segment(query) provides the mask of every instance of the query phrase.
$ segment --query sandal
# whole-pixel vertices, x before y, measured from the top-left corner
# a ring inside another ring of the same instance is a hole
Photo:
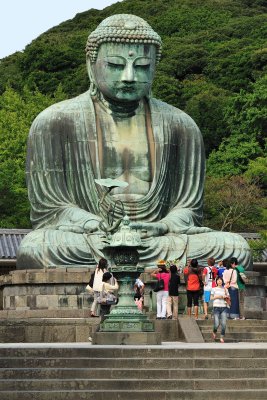
[[[221,343],[225,343],[224,340],[225,339],[221,337],[220,340]]]
[[[91,313],[91,317],[96,317],[98,316],[93,313]]]

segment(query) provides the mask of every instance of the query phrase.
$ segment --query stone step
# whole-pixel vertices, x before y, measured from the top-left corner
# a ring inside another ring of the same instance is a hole
[[[227,326],[235,326],[239,327],[246,326],[246,327],[253,326],[251,327],[258,326],[267,327],[267,320],[259,320],[247,319],[245,320],[227,320]],[[213,319],[211,319],[210,316],[208,320],[203,320],[201,319],[197,320],[197,322],[199,326],[203,326],[208,325],[213,323]]]
[[[138,400],[142,399],[151,400],[205,400],[209,399],[224,400],[266,400],[267,396],[267,390],[259,389],[247,389],[238,390],[226,389],[218,391],[213,389],[213,390],[198,391],[190,390],[162,390],[155,391],[135,390],[134,392],[130,392],[127,390],[105,390],[95,391],[91,390],[67,391],[50,391],[46,392],[38,391],[24,391],[16,392],[8,391],[2,392],[3,398],[5,400],[126,400]]]
[[[151,392],[159,390],[209,390],[212,382],[208,379],[158,379],[153,381],[153,386],[151,383],[151,379],[74,379],[76,378],[68,379],[15,379],[17,380],[11,379],[0,380],[0,391],[14,391],[27,390],[32,391],[71,390],[69,391],[78,390],[126,390],[130,391],[143,390],[150,390]],[[229,378],[216,380],[216,389],[219,390],[230,386],[232,390],[251,389],[262,389],[267,390],[267,380],[264,378],[248,378],[230,379]]]
[[[228,379],[233,377],[238,378],[267,378],[267,365],[266,368],[239,368],[225,368],[221,369],[207,368],[202,368],[188,369],[182,368],[170,369],[118,368],[68,368],[70,367],[62,368],[10,368],[0,369],[0,380],[9,379],[66,379],[151,379],[207,379],[211,380],[216,379]]]
[[[244,341],[249,340],[265,342],[267,341],[267,332],[253,332],[250,331],[246,332],[230,332],[225,335],[228,340],[232,340],[241,342]],[[203,335],[205,341],[210,338],[212,330],[212,329],[208,331],[202,331],[202,335]],[[220,329],[219,327],[218,334],[219,335],[220,333]]]
[[[85,344],[77,346],[61,345],[44,344],[38,345],[0,345],[0,359],[14,357],[18,358],[22,357],[31,358],[79,358],[110,358],[145,359],[157,358],[162,359],[162,357],[167,359],[178,358],[190,358],[194,359],[203,358],[214,358],[214,352],[217,358],[249,358],[253,357],[260,358],[267,358],[267,348],[257,347],[229,347],[217,346],[216,349],[205,346],[198,347],[197,345],[188,347],[156,346],[93,346],[89,344]]]
[[[251,332],[259,333],[257,332],[264,332],[264,334],[267,330],[267,327],[258,326],[252,327],[248,327],[244,326],[240,327],[232,326],[227,326],[226,330],[226,334],[227,332],[231,333],[234,332],[238,333]],[[207,326],[200,327],[201,332],[211,332],[213,327],[213,324],[211,324]]]
[[[151,358],[121,358],[113,357],[109,358],[105,357],[98,358],[88,357],[57,358],[40,357],[32,358],[0,357],[0,368],[86,368],[113,368],[120,369],[124,368],[133,369],[143,368],[148,369],[172,369],[179,368],[183,369],[202,368],[214,368],[218,369],[230,368],[234,369],[241,368],[253,369],[254,368],[267,368],[267,358],[261,357],[263,358],[252,357],[244,358],[219,357],[217,349],[213,353],[213,357],[183,358],[185,357],[171,358],[158,358],[149,357]]]

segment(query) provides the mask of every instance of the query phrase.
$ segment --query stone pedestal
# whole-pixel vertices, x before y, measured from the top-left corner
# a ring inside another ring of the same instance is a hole
[[[0,308],[3,310],[25,313],[25,311],[35,311],[39,310],[40,312],[49,311],[51,317],[51,312],[59,310],[72,310],[89,309],[92,301],[92,295],[85,292],[85,288],[90,279],[91,271],[90,267],[86,268],[65,268],[44,270],[27,270],[13,271],[6,275],[0,276]]]
[[[96,345],[157,345],[161,344],[161,336],[159,332],[94,332],[92,339],[92,343]]]

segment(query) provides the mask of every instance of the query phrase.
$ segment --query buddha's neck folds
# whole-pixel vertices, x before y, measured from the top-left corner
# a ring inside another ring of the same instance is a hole
[[[121,118],[128,118],[134,116],[136,111],[139,106],[139,101],[129,102],[121,102],[111,99],[105,98],[101,93],[100,98],[100,100],[103,104],[110,112],[114,117]]]

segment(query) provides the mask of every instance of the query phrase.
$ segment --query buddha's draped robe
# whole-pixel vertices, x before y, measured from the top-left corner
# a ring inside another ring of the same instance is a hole
[[[67,265],[86,265],[103,256],[102,231],[87,234],[84,227],[91,220],[104,218],[109,205],[115,202],[112,195],[107,195],[103,204],[98,211],[98,202],[103,192],[94,180],[101,178],[99,155],[101,151],[96,124],[95,106],[88,91],[78,97],[54,105],[43,111],[34,121],[29,134],[27,162],[27,179],[29,198],[31,205],[31,218],[34,230],[22,241],[18,254],[18,269],[52,267]],[[205,161],[202,137],[198,128],[192,119],[182,111],[155,99],[149,99],[147,106],[147,116],[151,122],[153,135],[149,146],[153,153],[154,176],[148,193],[135,201],[124,202],[126,213],[132,221],[154,222],[161,221],[167,225],[169,232],[163,236],[143,239],[144,248],[140,250],[140,262],[147,265],[153,265],[159,258],[168,259],[180,258],[185,262],[186,258],[198,258],[200,263],[205,264],[208,257],[219,259],[235,256],[244,265],[248,268],[250,264],[250,250],[245,240],[240,235],[215,231],[190,235],[186,233],[188,228],[201,225],[205,166]],[[118,210],[116,217],[121,216]]]

